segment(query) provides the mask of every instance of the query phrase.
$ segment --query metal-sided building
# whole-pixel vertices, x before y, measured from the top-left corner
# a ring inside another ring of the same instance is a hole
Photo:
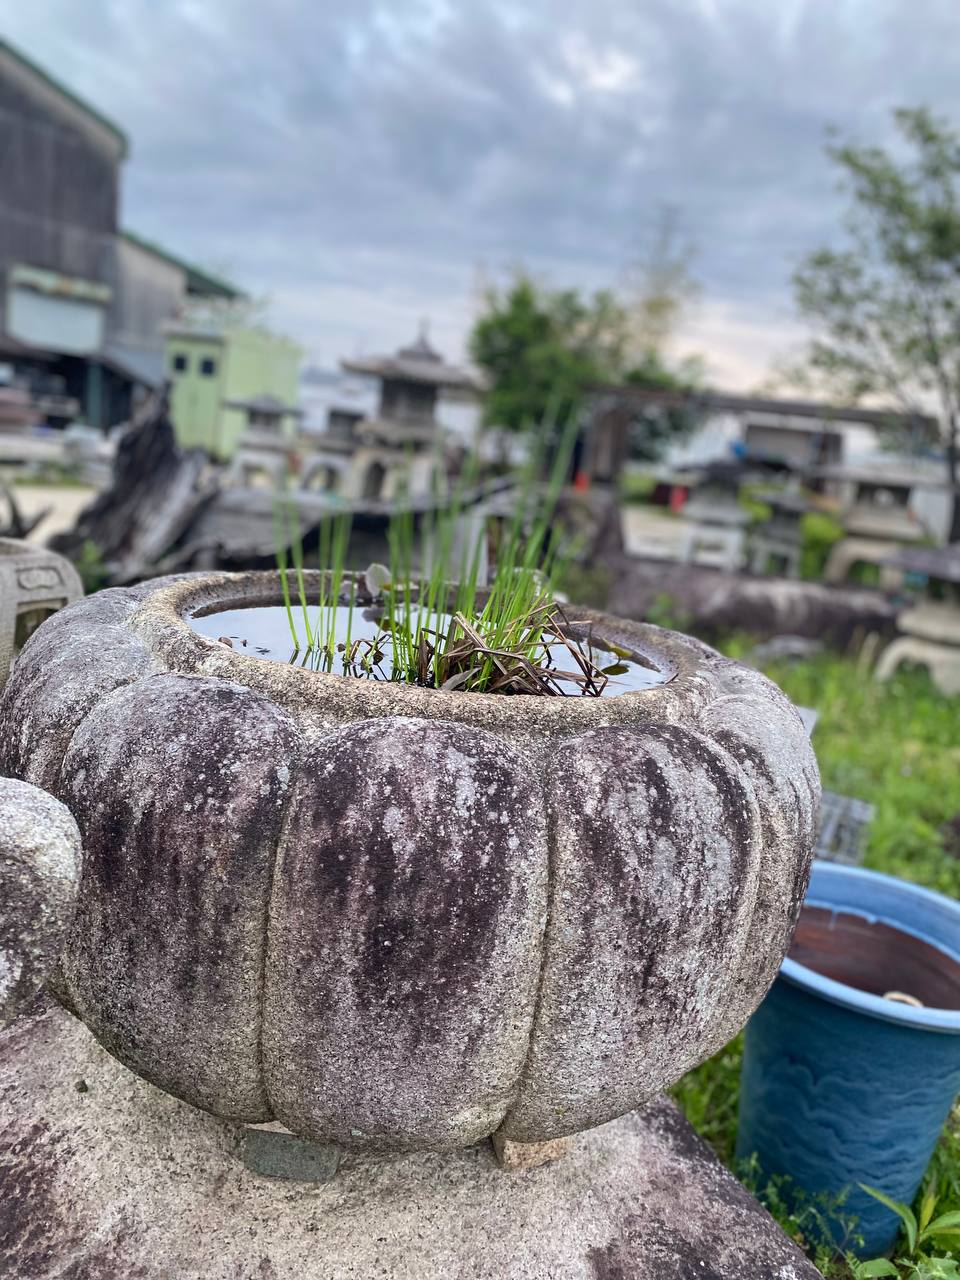
[[[235,298],[243,296],[233,287],[119,228],[118,213],[122,165],[128,153],[128,139],[116,125],[4,41],[0,40],[0,343],[0,363],[12,368],[16,379],[39,395],[55,391],[77,400],[84,421],[103,428],[128,418],[138,388],[155,388],[165,376],[163,324],[179,316],[191,298]]]

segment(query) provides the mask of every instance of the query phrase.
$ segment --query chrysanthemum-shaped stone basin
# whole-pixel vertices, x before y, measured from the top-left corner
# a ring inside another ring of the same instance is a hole
[[[275,1120],[308,1139],[381,1149],[456,1148],[492,1133],[531,1143],[595,1126],[647,1102],[735,1034],[768,990],[786,950],[807,880],[819,790],[817,768],[797,711],[770,681],[680,634],[579,610],[608,640],[654,662],[664,683],[614,697],[541,697],[452,692],[327,674],[267,660],[199,635],[188,620],[197,609],[280,602],[278,575],[209,573],[100,592],[56,614],[29,640],[0,707],[0,771],[45,786],[72,808],[84,839],[84,865],[77,913],[62,959],[59,994],[114,1056],[156,1085],[219,1116],[248,1123]]]

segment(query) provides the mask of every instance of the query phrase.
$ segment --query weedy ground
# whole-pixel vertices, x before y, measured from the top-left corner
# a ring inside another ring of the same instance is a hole
[[[871,802],[877,809],[866,844],[865,864],[960,899],[960,698],[948,699],[939,694],[923,671],[905,671],[886,684],[879,684],[851,658],[823,653],[803,661],[772,664],[765,670],[795,702],[819,710],[813,742],[826,788]],[[921,1280],[960,1275],[950,1254],[960,1255],[957,1237],[934,1238],[908,1259],[905,1239],[890,1270],[868,1269],[836,1256],[828,1244],[822,1216],[829,1211],[843,1219],[843,1207],[816,1199],[798,1208],[788,1206],[781,1181],[763,1182],[755,1166],[735,1167],[733,1157],[742,1044],[739,1038],[686,1077],[673,1091],[694,1127],[760,1198],[831,1280],[857,1280],[876,1275],[899,1275],[905,1280]],[[925,1187],[935,1195],[935,1215],[960,1211],[960,1107],[951,1117],[930,1167]],[[723,646],[731,656],[742,657],[749,646],[738,637]],[[922,1216],[922,1192],[913,1210]]]

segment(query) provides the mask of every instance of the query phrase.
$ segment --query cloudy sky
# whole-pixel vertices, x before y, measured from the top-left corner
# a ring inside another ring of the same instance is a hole
[[[835,234],[840,206],[835,177],[822,153],[830,123],[863,140],[888,141],[890,108],[925,102],[960,121],[960,0],[268,0],[35,0],[5,10],[4,35],[124,127],[132,139],[122,198],[125,225],[270,297],[272,318],[326,365],[346,353],[396,347],[427,315],[435,342],[452,355],[461,355],[481,284],[521,263],[555,285],[616,286],[631,258],[645,250],[663,204],[673,205],[696,250],[702,301],[683,334],[683,346],[706,355],[715,382],[730,387],[753,386],[794,338],[788,277],[801,252]]]

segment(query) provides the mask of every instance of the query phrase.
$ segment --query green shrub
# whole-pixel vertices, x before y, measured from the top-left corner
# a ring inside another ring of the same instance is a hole
[[[84,593],[89,595],[102,589],[107,584],[108,574],[99,549],[91,539],[87,538],[83,543],[81,548],[74,560],[74,565],[81,579],[83,585]]]
[[[769,520],[773,514],[771,506],[762,500],[761,493],[769,490],[769,486],[744,485],[739,489],[737,497],[738,505],[748,513],[752,524],[762,524]]]
[[[821,578],[831,549],[844,535],[843,526],[829,515],[815,512],[808,512],[801,517],[801,575],[804,579],[817,580]]]
[[[659,592],[644,613],[643,621],[668,629],[685,632],[690,630],[690,616],[678,608],[672,596],[666,592]]]
[[[647,473],[630,470],[625,470],[621,476],[619,486],[620,502],[631,504],[639,504],[648,503],[656,485],[656,479]]]

